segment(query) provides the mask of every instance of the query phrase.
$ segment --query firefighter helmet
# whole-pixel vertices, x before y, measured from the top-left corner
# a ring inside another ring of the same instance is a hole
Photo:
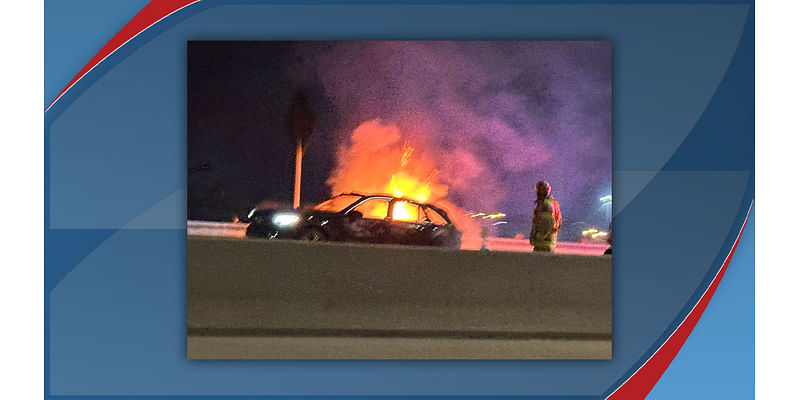
[[[545,181],[540,181],[536,183],[536,192],[538,197],[544,197],[549,195],[551,191],[551,187],[549,183]]]

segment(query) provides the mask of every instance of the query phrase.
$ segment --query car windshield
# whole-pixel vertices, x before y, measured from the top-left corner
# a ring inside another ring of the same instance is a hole
[[[337,212],[341,211],[348,206],[352,204],[362,196],[352,195],[340,195],[325,201],[319,204],[314,207],[315,210]]]

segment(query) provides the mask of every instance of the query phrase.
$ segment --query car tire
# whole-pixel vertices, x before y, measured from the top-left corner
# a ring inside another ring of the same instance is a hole
[[[299,235],[299,239],[303,241],[323,241],[327,240],[325,233],[319,228],[315,227],[311,227],[302,230]]]

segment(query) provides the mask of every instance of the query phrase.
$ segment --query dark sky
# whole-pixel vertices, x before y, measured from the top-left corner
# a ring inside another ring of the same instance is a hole
[[[598,225],[607,224],[608,213],[600,211],[599,197],[611,193],[611,99],[612,46],[608,41],[454,42],[188,42],[188,218],[193,219],[228,220],[263,200],[292,201],[294,148],[283,127],[289,101],[300,90],[307,96],[318,122],[303,162],[303,203],[322,201],[331,194],[325,182],[336,163],[336,148],[348,142],[349,135],[360,123],[375,119],[399,126],[403,133],[442,163],[440,181],[449,186],[448,199],[465,209],[490,212],[502,211],[526,224],[533,206],[535,181],[545,179],[552,183],[554,195],[561,203],[566,225],[584,220]]]

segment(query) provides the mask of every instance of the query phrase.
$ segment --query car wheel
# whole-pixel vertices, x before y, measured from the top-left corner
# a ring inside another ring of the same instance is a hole
[[[326,237],[324,233],[321,229],[317,228],[307,228],[302,231],[299,238],[304,241],[325,241]]]

